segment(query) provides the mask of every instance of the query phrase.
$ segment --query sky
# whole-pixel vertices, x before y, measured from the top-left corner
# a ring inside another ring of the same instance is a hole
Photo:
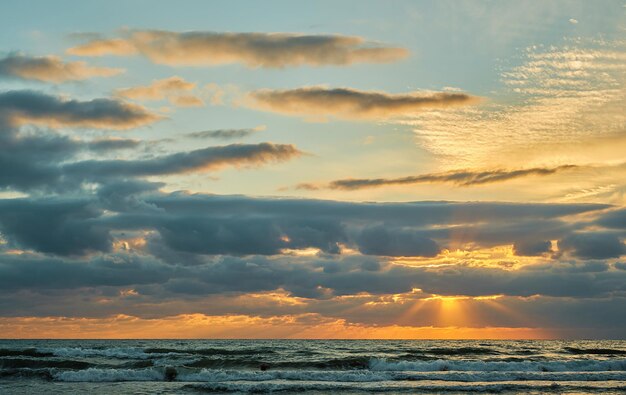
[[[626,338],[626,2],[620,1],[319,1],[313,2],[167,1],[25,1],[0,3],[0,15],[11,16],[0,24],[0,332],[8,338],[376,338],[465,339]]]

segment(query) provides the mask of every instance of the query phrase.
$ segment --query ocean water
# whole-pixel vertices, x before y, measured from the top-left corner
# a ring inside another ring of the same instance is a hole
[[[0,394],[119,394],[271,393],[400,393],[451,394],[476,393],[528,394],[622,394],[626,393],[626,341],[476,341],[280,340],[0,340]]]

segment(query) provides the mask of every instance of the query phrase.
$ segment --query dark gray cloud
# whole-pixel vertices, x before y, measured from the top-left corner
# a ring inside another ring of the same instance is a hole
[[[106,252],[110,250],[112,241],[110,230],[96,220],[102,216],[104,210],[86,199],[76,200],[40,199],[35,201],[27,199],[7,199],[0,201],[0,229],[4,237],[13,245],[19,248],[30,249],[41,252],[62,255],[80,255],[97,251]]]
[[[230,33],[195,31],[181,33],[159,30],[127,31],[122,38],[109,39],[95,38],[86,43],[69,49],[68,53],[81,56],[125,55],[140,54],[156,63],[174,66],[196,66],[241,63],[249,67],[280,68],[292,66],[302,66],[345,65],[364,62],[383,63],[395,61],[407,56],[407,50],[367,41],[360,37],[336,35],[309,35],[290,33]]]
[[[626,208],[621,208],[619,209],[610,211],[603,215],[598,219],[597,224],[604,227],[616,229],[626,229]]]
[[[88,167],[82,170],[94,177],[102,177],[102,185],[95,195],[78,202],[32,198],[14,199],[1,202],[0,221],[8,240],[21,248],[28,248],[65,255],[109,250],[114,232],[153,231],[146,240],[148,250],[175,262],[182,254],[271,255],[281,254],[284,249],[319,248],[323,253],[339,254],[341,244],[360,250],[363,254],[397,256],[434,256],[443,248],[448,248],[460,242],[485,247],[512,244],[520,245],[537,240],[565,239],[583,225],[562,221],[561,216],[595,211],[606,207],[598,205],[467,203],[427,202],[405,203],[354,203],[297,199],[257,199],[234,196],[167,194],[156,192],[162,184],[121,179],[122,175],[137,176],[137,172],[117,174],[115,169]],[[76,241],[73,235],[82,233],[94,235]],[[526,254],[537,254],[536,248],[517,251]],[[43,240],[47,232],[55,232],[55,237]],[[106,176],[111,172],[117,176],[107,181]],[[31,221],[34,228],[21,224]],[[534,228],[533,239],[527,239]],[[37,213],[35,219],[30,218],[31,213]],[[64,244],[54,248],[53,243]]]
[[[317,86],[286,90],[273,90],[267,89],[254,91],[248,94],[248,105],[253,108],[291,115],[297,115],[309,118],[316,118],[333,116],[348,119],[382,119],[410,115],[431,108],[441,108],[474,104],[478,102],[480,98],[463,93],[433,92],[413,92],[400,94],[372,91],[364,91],[348,88],[329,88]]]
[[[309,183],[299,184],[296,189],[312,190],[319,189],[355,190],[359,189],[374,188],[391,185],[407,185],[427,183],[449,183],[461,186],[471,186],[502,182],[514,179],[531,176],[545,176],[555,174],[560,172],[579,168],[579,166],[573,165],[565,165],[549,168],[534,168],[514,170],[494,170],[482,171],[460,170],[442,173],[435,173],[396,178],[354,179],[355,178],[331,181],[327,184],[322,184],[318,185]]]
[[[619,235],[609,232],[596,231],[596,232],[575,233],[568,236],[559,241],[558,245],[560,250],[568,251],[577,257],[585,259],[599,259],[616,258],[626,254],[626,245],[620,239]]]
[[[535,204],[492,202],[455,202],[437,201],[394,203],[357,203],[327,200],[305,199],[287,199],[255,198],[233,195],[205,195],[201,194],[187,195],[171,194],[152,196],[146,199],[162,208],[190,214],[200,212],[217,213],[215,212],[247,215],[251,213],[261,213],[265,216],[282,217],[310,217],[327,219],[342,218],[366,225],[374,221],[387,222],[401,225],[422,226],[446,223],[458,225],[484,222],[497,223],[510,223],[521,218],[547,220],[564,216],[606,209],[612,206],[601,204]]]
[[[0,118],[5,122],[13,125],[28,124],[41,124],[54,127],[59,126],[66,126],[92,128],[127,129],[147,125],[160,119],[161,117],[136,104],[127,103],[117,100],[101,98],[87,101],[82,101],[71,99],[65,99],[35,91],[25,90],[0,92]]]
[[[397,229],[387,229],[382,226],[365,228],[358,236],[356,242],[361,253],[369,255],[398,256],[435,256],[440,253],[440,249],[436,242],[428,238],[419,236],[416,232],[404,231]]]
[[[514,250],[517,255],[531,256],[535,256],[540,255],[551,252],[552,245],[549,240],[535,240],[523,240],[515,242],[514,246]]]
[[[115,150],[136,148],[141,145],[141,141],[135,139],[113,138],[104,138],[90,141],[85,144],[87,148],[93,151],[98,152]]]
[[[0,174],[0,189],[32,190],[37,189],[61,189],[68,185],[61,182],[63,173],[60,163],[76,157],[79,153],[89,151],[100,154],[121,149],[135,148],[141,143],[137,140],[132,139],[110,138],[98,139],[90,141],[75,139],[48,131],[40,131],[36,133],[24,134],[10,127],[4,128],[0,127],[0,165],[3,170]]]
[[[153,259],[125,254],[114,254],[107,256],[100,256],[86,261],[35,256],[21,255],[3,255],[0,264],[0,272],[2,274],[0,282],[2,290],[33,289],[68,289],[99,286],[119,286],[161,283],[165,282],[174,275],[176,268],[161,263]]]
[[[106,77],[116,75],[121,73],[125,70],[115,68],[97,67],[88,66],[85,62],[64,62],[59,57],[53,56],[29,56],[19,53],[13,53],[0,58],[0,78],[14,78],[26,80],[34,80],[38,81],[59,83],[67,81],[75,81],[82,80],[94,77]]]
[[[201,265],[189,266],[166,264],[150,256],[121,253],[83,260],[51,258],[28,254],[18,255],[3,255],[0,264],[0,283],[4,292],[26,289],[40,290],[105,286],[137,287],[140,292],[158,299],[186,295],[190,297],[234,293],[264,292],[282,289],[294,296],[316,299],[325,299],[335,296],[360,294],[383,295],[405,293],[421,288],[425,297],[432,294],[456,296],[481,296],[500,295],[524,297],[539,295],[555,297],[602,298],[626,293],[626,271],[610,271],[605,267],[589,270],[565,263],[528,267],[517,270],[456,265],[443,268],[397,265],[382,263],[376,271],[363,264],[370,258],[358,257],[320,258],[270,258],[254,256],[244,258],[224,257],[208,259]],[[329,268],[336,264],[336,269],[316,270],[319,267]]]

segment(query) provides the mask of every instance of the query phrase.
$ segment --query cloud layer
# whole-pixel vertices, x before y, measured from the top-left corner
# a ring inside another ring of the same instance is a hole
[[[82,56],[92,56],[141,54],[156,63],[174,66],[196,66],[241,63],[249,67],[280,68],[294,66],[346,65],[364,62],[384,63],[398,60],[407,56],[407,50],[368,42],[359,37],[335,35],[309,35],[289,33],[228,33],[196,31],[182,33],[158,30],[128,31],[123,38],[111,39],[96,39],[69,49],[67,53]]]

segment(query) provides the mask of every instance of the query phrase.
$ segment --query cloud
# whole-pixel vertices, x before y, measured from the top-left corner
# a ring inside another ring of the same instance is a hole
[[[146,125],[158,121],[161,117],[138,105],[127,103],[117,100],[101,98],[87,101],[81,101],[73,99],[66,99],[56,96],[48,95],[40,92],[27,90],[16,90],[0,92],[0,118],[14,125],[27,124],[41,124],[54,127],[65,126],[92,128],[119,129],[128,129]]]
[[[578,24],[579,21],[573,18],[570,18],[569,21],[572,24]]]
[[[107,228],[97,224],[94,220],[103,214],[103,210],[85,199],[74,200],[42,199],[37,201],[21,200],[6,200],[0,201],[0,211],[2,215],[0,222],[0,228],[5,236],[18,245],[41,252],[63,255],[82,255],[89,252],[98,251],[110,251],[112,239]]]
[[[626,208],[620,208],[615,210],[610,211],[603,215],[597,220],[597,224],[604,227],[616,229],[626,229]]]
[[[478,102],[479,98],[462,93],[436,92],[435,93],[417,92],[395,94],[373,91],[364,91],[348,88],[307,87],[289,90],[259,90],[251,92],[247,95],[246,104],[252,108],[284,114],[303,116],[310,119],[318,118],[335,117],[345,119],[382,119],[406,116],[430,109],[474,104]]]
[[[499,295],[525,298],[538,295],[559,298],[604,298],[624,290],[623,283],[626,278],[626,271],[610,271],[606,270],[580,271],[575,266],[559,263],[541,268],[529,267],[518,270],[472,267],[457,265],[440,268],[403,266],[383,263],[378,270],[370,270],[363,265],[365,258],[271,258],[255,256],[245,257],[216,257],[196,266],[171,265],[149,256],[123,253],[113,253],[107,256],[95,256],[82,260],[74,258],[54,258],[32,254],[12,255],[0,254],[0,281],[2,293],[26,289],[43,291],[58,289],[117,286],[131,287],[154,303],[183,296],[206,298],[211,295],[239,293],[255,293],[282,290],[287,292],[289,296],[316,300],[337,301],[336,297],[361,295],[365,300],[358,304],[373,300],[367,295],[407,295],[417,289],[421,290],[414,301],[433,295],[477,297]],[[326,314],[342,314],[340,301],[334,310],[326,306]],[[317,269],[335,263],[339,271]]]
[[[252,144],[236,144],[210,147],[184,152],[177,152],[145,159],[88,159],[98,155],[102,155],[116,151],[136,148],[144,144],[140,140],[115,137],[87,140],[74,138],[59,134],[50,129],[22,128],[0,124],[0,165],[3,170],[0,174],[0,190],[12,190],[62,193],[70,191],[79,192],[85,182],[99,182],[105,180],[109,183],[116,178],[131,178],[216,170],[224,166],[247,167],[255,167],[270,163],[290,160],[302,154],[294,145],[266,143]],[[112,108],[105,105],[101,111],[97,108],[100,103],[106,103],[103,99],[90,102],[74,102],[68,109],[64,108],[55,111],[45,108],[45,100],[41,110],[49,116],[56,116],[60,113],[64,123],[71,117],[69,121],[89,123],[118,122],[106,112]],[[122,121],[126,121],[127,114],[122,114]],[[56,98],[43,96],[50,99],[56,104]],[[2,94],[0,94],[0,109],[2,106]],[[86,111],[82,111],[81,106],[87,107]]]
[[[138,177],[184,173],[196,171],[205,171],[214,170],[226,166],[258,166],[264,164],[289,160],[302,154],[294,145],[266,143],[258,144],[233,144],[225,146],[209,147],[187,152],[179,152],[150,159],[138,160],[87,160],[64,165],[61,170],[68,176],[89,179],[124,177]]]
[[[384,63],[396,61],[407,56],[407,50],[366,41],[361,37],[334,35],[309,35],[289,33],[228,33],[196,31],[182,33],[156,30],[126,32],[124,38],[112,39],[94,39],[84,44],[68,49],[69,54],[83,56],[123,55],[140,54],[156,63],[174,66],[196,66],[240,63],[250,67],[278,68],[307,65],[312,66],[335,65],[346,65],[365,62]]]
[[[295,189],[310,190],[315,190],[323,188],[345,190],[353,190],[380,187],[390,185],[407,185],[425,183],[449,183],[464,187],[494,183],[530,176],[545,176],[555,174],[562,171],[570,170],[579,168],[579,166],[571,165],[564,165],[551,168],[536,168],[513,170],[495,170],[481,171],[461,170],[442,173],[435,173],[397,178],[355,179],[345,179],[332,181],[325,185],[321,185],[309,183],[298,184]]]
[[[197,139],[203,139],[207,138],[224,140],[237,139],[246,137],[258,132],[266,129],[265,125],[261,125],[254,128],[234,129],[224,129],[210,130],[198,132],[189,133],[184,136]]]
[[[141,145],[141,141],[135,139],[113,138],[103,138],[101,139],[96,139],[85,144],[88,149],[98,152],[114,150],[135,148]]]
[[[618,235],[607,232],[597,231],[599,232],[577,233],[571,234],[559,241],[558,245],[560,250],[566,251],[570,251],[574,256],[585,259],[598,259],[617,258],[626,254],[626,245],[620,239]]]
[[[619,309],[617,304],[623,297],[626,271],[596,253],[611,246],[615,235],[597,230],[584,232],[608,243],[572,241],[569,245],[563,240],[576,238],[592,216],[602,215],[605,205],[417,202],[409,203],[356,203],[302,199],[270,198],[159,192],[164,184],[138,180],[114,178],[78,197],[31,197],[0,200],[0,315],[59,315],[100,317],[119,314],[159,317],[183,313],[250,314],[272,317],[282,314],[318,314],[323,317],[377,325],[401,323],[412,326],[449,326],[451,321],[438,321],[438,296],[449,296],[472,317],[481,317],[474,325],[502,325],[515,327],[550,323],[550,327],[581,326],[581,322]],[[502,261],[521,259],[513,256],[491,258],[483,264],[477,264],[471,250],[490,245],[514,244],[520,254],[541,255],[556,238],[562,254],[532,258],[510,267]],[[446,260],[440,255],[460,238],[473,247]],[[321,251],[314,255],[288,255],[284,249],[299,250],[313,247]],[[612,315],[606,325],[623,325],[620,314]],[[579,224],[570,216],[587,214]],[[404,264],[404,256],[418,257]],[[418,306],[420,314],[409,313]],[[557,308],[557,315],[545,314]],[[472,299],[489,296],[489,300]],[[583,309],[603,305],[610,307]]]
[[[622,41],[608,41],[580,42],[562,47],[540,46],[528,48],[520,54],[520,64],[505,71],[501,75],[505,87],[493,93],[489,102],[479,107],[466,107],[444,111],[425,112],[402,124],[414,126],[416,141],[419,145],[454,167],[483,166],[487,163],[518,163],[523,166],[536,161],[554,160],[555,152],[568,157],[570,163],[577,159],[589,162],[597,160],[588,149],[599,143],[598,139],[621,135],[626,116],[623,110],[626,91],[626,54]],[[602,159],[609,159],[603,151]],[[620,154],[614,154],[616,161]]]
[[[204,105],[203,100],[196,96],[192,95],[182,95],[178,96],[173,96],[168,99],[174,105],[181,107],[200,107]]]
[[[179,152],[147,159],[126,160],[122,159],[97,160],[89,159],[62,164],[56,162],[74,156],[84,150],[98,152],[135,147],[138,143],[133,140],[98,140],[91,142],[77,142],[60,137],[56,139],[22,138],[11,141],[7,140],[15,151],[0,153],[0,163],[4,170],[0,176],[0,189],[7,188],[28,191],[64,191],[78,189],[84,182],[102,182],[117,179],[178,174],[184,173],[214,171],[226,166],[243,167],[256,167],[267,164],[286,161],[299,156],[303,153],[292,145],[265,143],[247,145],[239,144],[211,147],[185,152]]]
[[[58,83],[69,81],[75,81],[87,79],[94,77],[107,77],[117,75],[125,71],[118,68],[94,67],[90,66],[85,62],[63,62],[60,57],[52,56],[43,56],[39,57],[26,55],[18,53],[12,53],[0,59],[0,78],[15,78],[19,79]]]
[[[100,183],[97,193],[77,203],[73,200],[17,199],[0,202],[0,222],[5,239],[16,242],[15,248],[38,248],[39,242],[28,242],[30,233],[37,241],[51,231],[61,235],[60,228],[70,235],[70,227],[75,225],[78,234],[86,229],[98,229],[97,235],[111,241],[106,235],[122,232],[148,232],[149,236],[144,235],[146,252],[176,261],[186,254],[209,255],[280,255],[286,250],[319,249],[323,253],[338,254],[343,246],[358,250],[367,255],[432,257],[447,249],[470,243],[475,248],[529,243],[535,240],[565,239],[581,227],[575,223],[567,223],[560,217],[606,208],[601,205],[562,205],[430,202],[402,203],[354,203],[297,199],[256,199],[233,196],[170,194],[155,192],[162,185],[124,178],[187,171],[194,166],[215,166],[263,160],[276,160],[274,149],[269,147],[270,153],[262,151],[263,147],[244,147],[243,152],[239,152],[240,146],[226,146],[225,150],[210,151],[211,155],[195,153],[125,164],[121,161],[87,161],[69,165],[61,174],[74,180],[83,179]],[[75,251],[102,250],[105,243],[98,239],[85,238],[75,242],[71,236],[57,251]],[[53,221],[38,225],[29,215]],[[65,211],[55,205],[63,206],[71,223],[58,216]],[[191,263],[199,258],[192,256],[183,260]],[[10,223],[2,224],[4,211]],[[34,228],[25,228],[25,223],[32,223]],[[260,149],[262,159],[254,157]],[[187,156],[194,158],[190,163]]]
[[[122,56],[135,54],[137,50],[132,44],[124,39],[105,39],[95,38],[87,44],[71,48],[66,51],[69,55],[86,56],[96,56],[113,55]]]
[[[431,239],[421,236],[415,232],[396,230],[389,230],[382,226],[368,227],[361,232],[356,241],[359,249],[361,253],[369,255],[396,256],[426,256],[431,257],[440,254],[440,249],[436,242]]]
[[[19,133],[14,128],[0,128],[0,144],[3,148],[0,152],[0,166],[3,170],[0,174],[0,189],[13,189],[26,191],[40,189],[53,189],[61,191],[68,186],[62,179],[62,171],[59,163],[73,159],[78,155],[90,152],[97,154],[104,154],[111,151],[134,148],[140,145],[140,141],[133,139],[111,138],[102,138],[89,141],[72,138],[47,131],[47,133]]]
[[[152,81],[151,85],[119,89],[114,92],[116,96],[129,99],[140,100],[161,100],[165,99],[169,100],[172,104],[183,107],[196,107],[204,104],[200,98],[190,93],[198,87],[196,83],[187,82],[181,77],[174,76],[164,79]]]
[[[536,256],[551,252],[552,250],[552,243],[548,240],[538,240],[520,240],[514,244],[514,250],[517,255],[532,256]]]

